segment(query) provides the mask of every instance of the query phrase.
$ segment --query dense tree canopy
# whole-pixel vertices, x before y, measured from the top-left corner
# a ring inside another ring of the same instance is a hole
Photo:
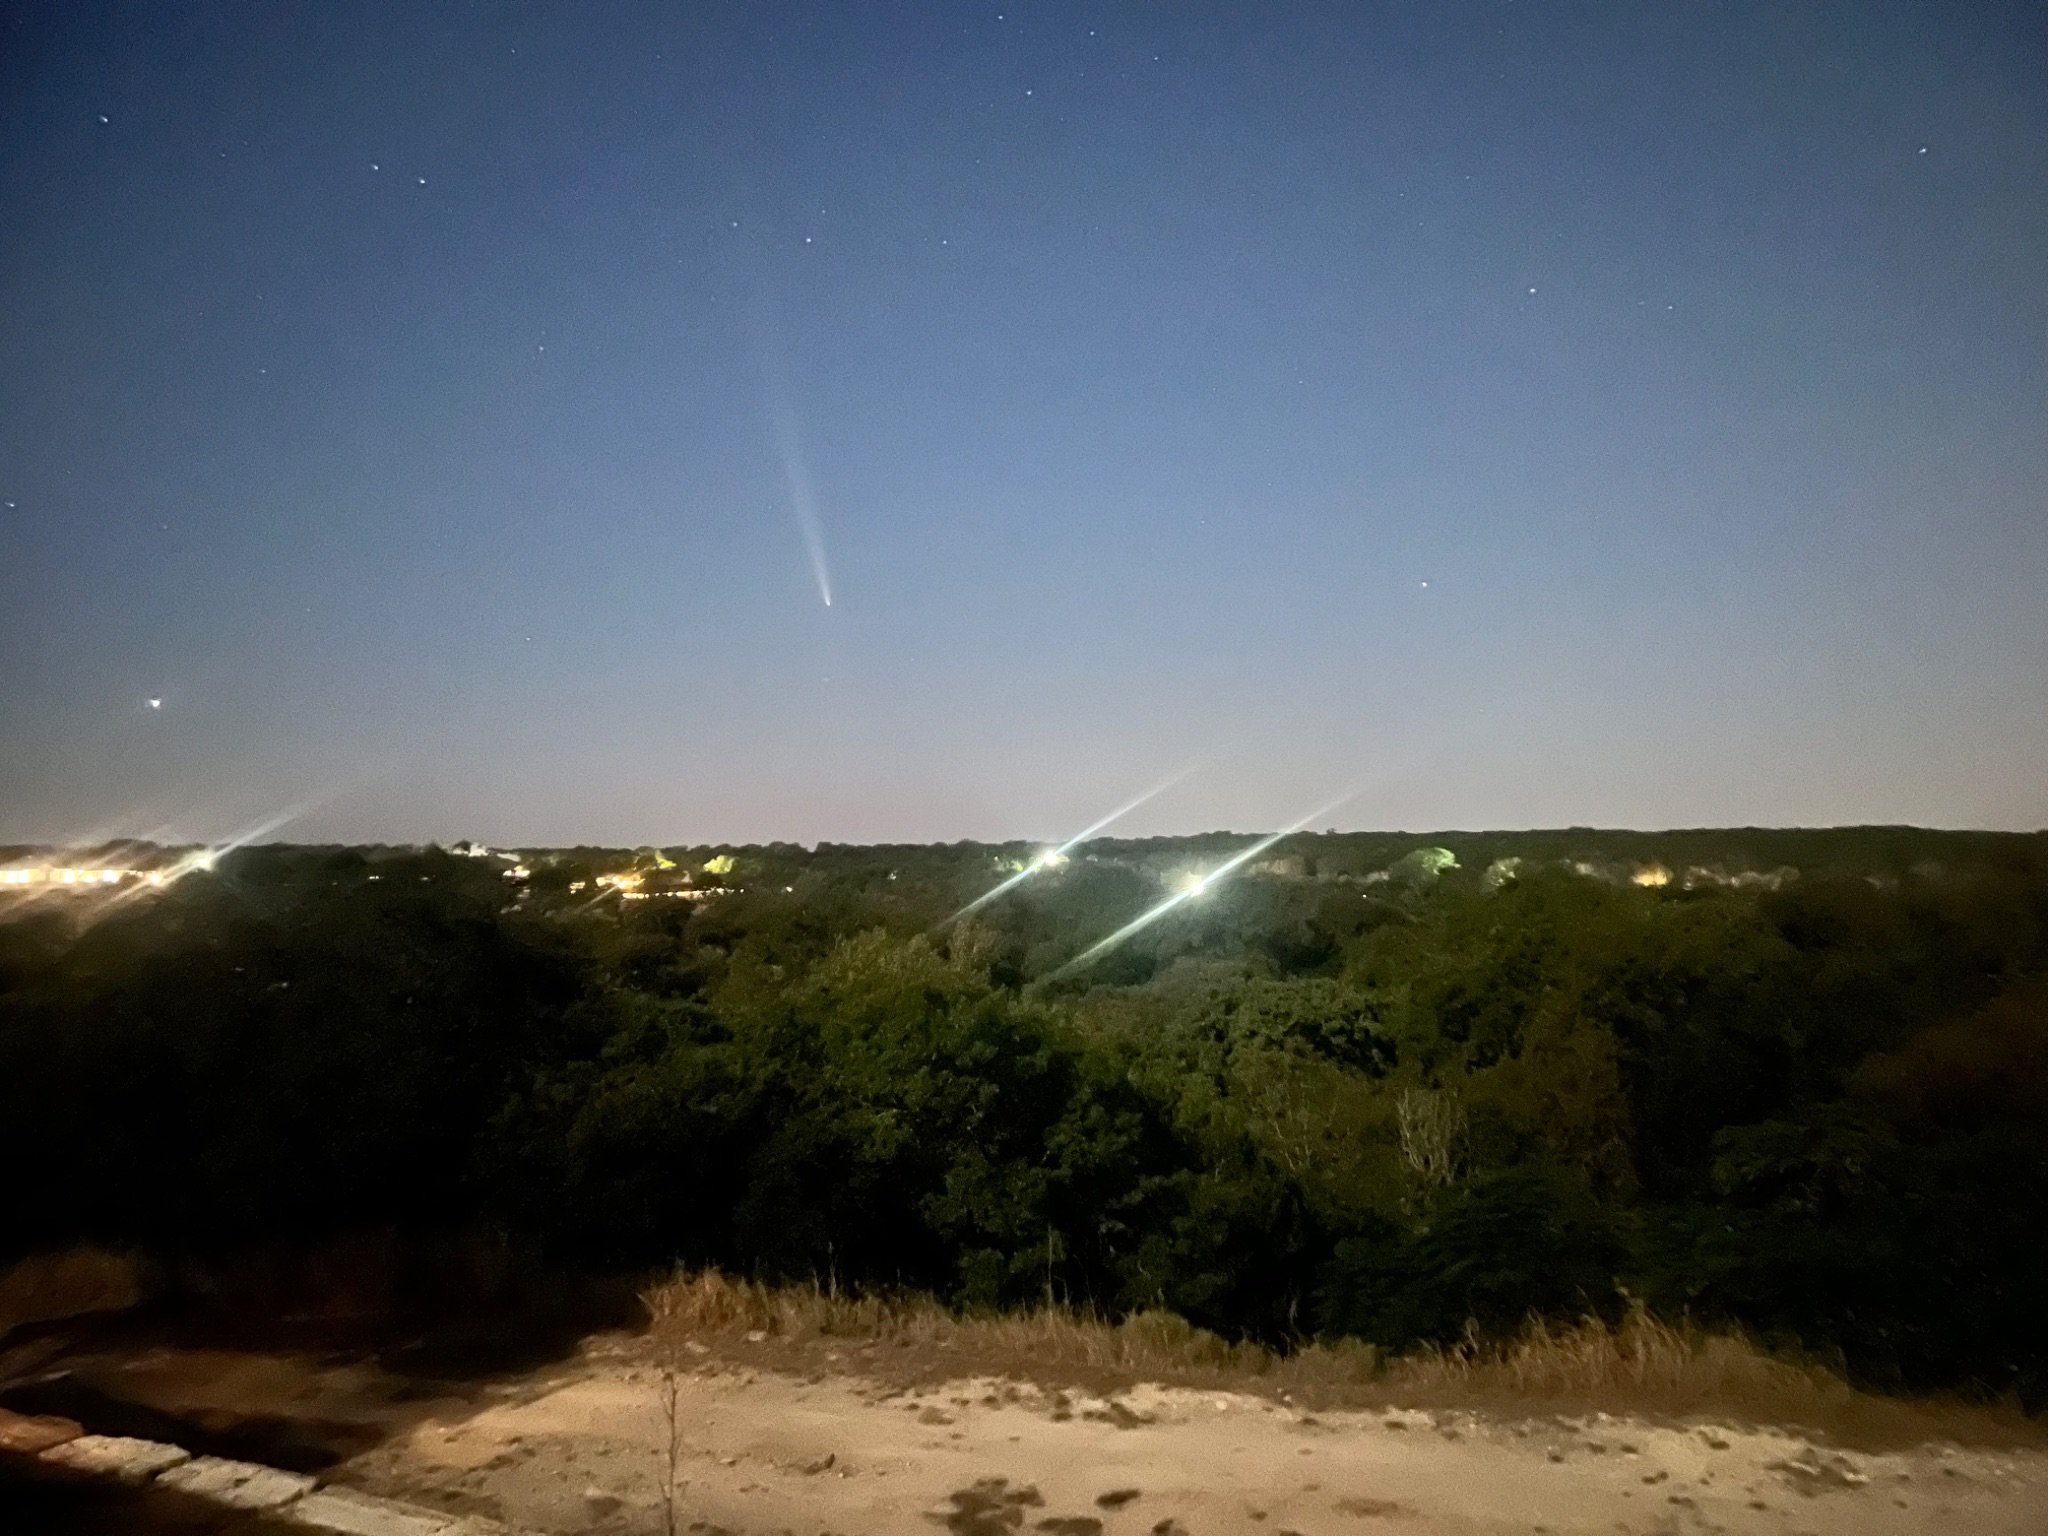
[[[0,1139],[15,1170],[62,1164],[65,1177],[7,1182],[0,1239],[17,1252],[88,1238],[176,1256],[375,1230],[420,1235],[475,1227],[596,1272],[688,1260],[775,1276],[928,1287],[974,1308],[1063,1299],[1114,1311],[1163,1305],[1209,1327],[1275,1341],[1351,1333],[1393,1346],[1647,1302],[1832,1355],[1869,1383],[2048,1395],[2048,914],[2048,838],[1870,831],[1299,837],[1072,974],[1067,961],[1250,839],[1098,841],[955,922],[952,914],[1039,855],[1025,846],[527,851],[514,861],[432,850],[248,848],[139,900],[19,900],[0,913]]]

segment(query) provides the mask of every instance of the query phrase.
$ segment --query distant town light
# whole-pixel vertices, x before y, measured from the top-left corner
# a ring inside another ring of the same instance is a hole
[[[131,883],[138,886],[161,887],[183,870],[179,867],[168,872],[127,868],[35,865],[16,865],[0,869],[0,888],[52,888],[65,891],[100,889]]]

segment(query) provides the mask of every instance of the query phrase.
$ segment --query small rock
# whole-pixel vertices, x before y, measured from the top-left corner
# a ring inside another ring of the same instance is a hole
[[[1011,1487],[1005,1477],[982,1478],[948,1496],[951,1508],[928,1517],[946,1526],[956,1536],[1007,1536],[1023,1525],[1023,1508],[1042,1506],[1044,1501],[1034,1485]]]
[[[184,1462],[163,1472],[157,1479],[158,1485],[229,1507],[256,1510],[269,1509],[289,1502],[312,1490],[316,1479],[252,1463],[202,1456]]]
[[[341,1490],[320,1490],[307,1495],[272,1515],[298,1527],[308,1528],[335,1536],[442,1536],[454,1529],[448,1518],[392,1501]]]
[[[1127,1488],[1108,1491],[1097,1496],[1095,1502],[1099,1507],[1107,1509],[1118,1509],[1140,1497],[1140,1490],[1133,1488]]]
[[[190,1460],[190,1453],[177,1446],[126,1437],[84,1435],[43,1452],[41,1460],[93,1475],[111,1475],[127,1483],[143,1483],[162,1472]]]
[[[49,1416],[24,1416],[0,1408],[0,1450],[29,1455],[37,1454],[81,1437],[83,1433],[82,1426],[72,1420]]]

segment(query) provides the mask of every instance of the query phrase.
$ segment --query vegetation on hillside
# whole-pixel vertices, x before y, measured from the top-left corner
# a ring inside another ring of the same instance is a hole
[[[0,1242],[16,1254],[90,1241],[176,1257],[382,1230],[424,1242],[462,1231],[608,1273],[681,1263],[838,1288],[919,1287],[968,1309],[1078,1304],[1118,1318],[1158,1312],[1267,1348],[1354,1337],[1396,1351],[1549,1319],[1695,1318],[1833,1359],[1866,1385],[2048,1395],[2048,837],[1860,831],[1298,836],[1071,975],[1069,960],[1250,838],[1094,842],[955,923],[948,917],[1040,852],[1023,846],[525,851],[514,861],[428,850],[253,847],[84,922],[80,903],[22,902],[0,913],[0,1145],[16,1174],[0,1193]]]

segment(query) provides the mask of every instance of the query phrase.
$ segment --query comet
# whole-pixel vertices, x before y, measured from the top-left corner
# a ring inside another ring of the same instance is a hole
[[[832,605],[832,588],[816,497],[804,455],[794,409],[785,402],[778,402],[771,412],[778,455],[781,461],[795,519],[804,543],[814,579],[824,606],[829,609]]]

